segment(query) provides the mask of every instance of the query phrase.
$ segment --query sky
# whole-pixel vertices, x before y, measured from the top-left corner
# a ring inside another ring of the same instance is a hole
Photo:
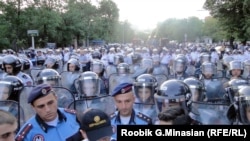
[[[152,29],[156,27],[157,23],[165,20],[171,18],[175,18],[179,19],[186,18],[193,16],[195,16],[201,19],[203,19],[207,16],[209,16],[209,12],[203,9],[203,5],[205,2],[205,0],[113,0],[117,5],[120,11],[119,12],[119,19],[120,21],[124,21],[126,20],[130,23],[136,28],[140,30]]]

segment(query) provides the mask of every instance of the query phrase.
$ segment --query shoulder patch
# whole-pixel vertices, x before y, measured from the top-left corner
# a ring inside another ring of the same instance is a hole
[[[27,79],[29,78],[25,75],[22,75],[22,78]]]
[[[75,114],[76,114],[76,110],[64,108],[64,111],[68,113]]]
[[[110,119],[113,119],[116,115],[117,114],[113,113],[110,115]]]
[[[19,135],[16,136],[15,141],[22,141],[24,138],[29,132],[32,128],[32,124],[28,123],[30,124],[27,124],[19,134]]]
[[[140,112],[138,112],[136,116],[141,119],[149,123],[150,125],[152,123],[152,119],[144,114]]]

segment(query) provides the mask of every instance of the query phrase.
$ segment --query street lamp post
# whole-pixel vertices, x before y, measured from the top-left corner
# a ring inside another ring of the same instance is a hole
[[[123,44],[125,44],[125,22],[123,22]]]
[[[90,20],[88,24],[87,38],[87,47],[89,47],[89,36],[90,32],[89,34],[90,30],[91,23],[95,20],[91,19]]]

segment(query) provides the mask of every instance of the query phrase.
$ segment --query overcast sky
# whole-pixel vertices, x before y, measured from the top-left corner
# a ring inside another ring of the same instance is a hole
[[[165,20],[169,18],[187,18],[193,16],[200,17],[198,18],[203,19],[207,16],[209,16],[209,12],[204,10],[203,9],[203,5],[205,1],[206,0],[113,0],[117,5],[120,10],[119,13],[120,16],[119,20],[122,21],[126,20],[137,28],[142,30],[150,28],[151,29],[155,27],[157,23]]]

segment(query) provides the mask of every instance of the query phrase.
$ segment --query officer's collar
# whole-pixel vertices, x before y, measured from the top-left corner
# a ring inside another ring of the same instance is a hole
[[[43,131],[47,133],[47,131],[49,127],[49,125],[44,122],[38,114],[36,114],[35,118],[38,123],[42,129]],[[59,110],[57,110],[59,121],[64,121],[62,120],[66,121],[67,119],[65,115]]]
[[[134,122],[135,116],[135,112],[133,108],[129,122],[129,126],[130,125],[134,123],[135,125],[135,120]],[[118,112],[118,115],[116,119],[119,123],[121,123],[120,114],[120,112]]]

